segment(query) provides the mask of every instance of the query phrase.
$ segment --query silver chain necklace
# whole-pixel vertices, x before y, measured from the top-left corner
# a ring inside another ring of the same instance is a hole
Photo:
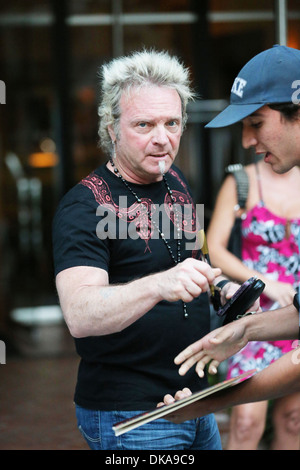
[[[151,212],[148,208],[147,215],[149,220],[158,232],[160,238],[164,243],[174,264],[177,265],[181,260],[181,238],[180,236],[181,228],[179,224],[180,220],[177,209],[175,203],[175,199],[171,189],[166,178],[165,174],[163,172],[162,177],[173,206],[174,218],[174,225],[177,230],[177,258],[174,254],[169,243],[164,234],[154,220],[153,220]],[[138,203],[144,205],[143,202],[129,184],[123,177],[115,165],[111,157],[110,162],[113,168],[115,174],[122,182],[125,186],[131,193],[134,197]],[[183,302],[183,310],[184,318],[188,318],[187,307],[185,302]],[[177,218],[177,224],[175,223]]]

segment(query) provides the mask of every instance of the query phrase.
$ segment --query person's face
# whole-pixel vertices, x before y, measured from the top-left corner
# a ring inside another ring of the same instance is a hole
[[[118,136],[110,127],[110,136],[115,143],[116,165],[123,177],[129,181],[142,184],[158,181],[162,179],[159,162],[164,162],[165,167],[164,172],[168,171],[178,152],[182,130],[182,110],[181,101],[177,91],[173,89],[151,85],[138,88],[133,88],[128,95],[123,93],[120,102],[121,115]]]
[[[267,106],[264,106],[257,111],[243,120],[242,123],[243,128],[242,143],[244,148],[254,147],[256,154],[265,154],[264,160],[271,165],[273,170],[277,173],[284,173],[288,171],[293,167],[300,164],[300,121],[298,120],[292,122],[288,121],[282,117],[279,111],[273,110]]]

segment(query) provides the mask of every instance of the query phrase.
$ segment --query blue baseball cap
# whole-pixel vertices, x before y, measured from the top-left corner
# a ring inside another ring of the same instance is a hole
[[[253,113],[264,105],[274,103],[288,103],[293,102],[293,94],[300,83],[300,51],[286,46],[274,45],[273,47],[260,53],[250,60],[241,70],[235,79],[231,90],[230,105],[204,127],[215,128],[228,126],[240,121]]]

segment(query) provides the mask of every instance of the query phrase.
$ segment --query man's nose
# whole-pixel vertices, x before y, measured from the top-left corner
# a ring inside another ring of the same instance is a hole
[[[167,131],[163,125],[161,126],[156,126],[153,130],[152,138],[152,142],[155,144],[165,145],[168,141]]]
[[[247,126],[248,127],[243,126],[242,135],[242,144],[245,149],[247,149],[251,147],[255,147],[257,144],[257,139],[254,132],[251,128]]]

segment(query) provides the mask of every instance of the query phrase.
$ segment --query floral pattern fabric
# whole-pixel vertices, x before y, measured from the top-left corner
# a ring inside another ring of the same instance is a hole
[[[273,280],[291,283],[296,288],[299,282],[300,274],[300,257],[297,241],[300,229],[300,219],[294,219],[290,220],[276,215],[266,208],[262,201],[247,213],[242,223],[242,262],[250,268],[262,273],[266,277]],[[293,341],[256,342],[252,341],[228,361],[228,379],[254,368],[261,370],[292,349]],[[281,307],[278,303],[274,304],[269,298],[262,294],[261,299],[262,310],[270,310]]]

